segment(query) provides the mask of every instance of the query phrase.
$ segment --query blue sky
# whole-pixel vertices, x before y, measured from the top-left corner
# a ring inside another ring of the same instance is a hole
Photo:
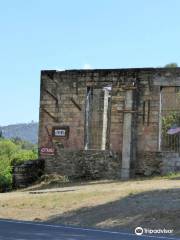
[[[171,62],[180,63],[180,0],[65,0],[0,0],[0,67],[1,71],[0,78],[0,85],[1,89],[0,96],[0,125],[5,125],[13,123],[30,122],[31,120],[38,121],[39,101],[40,69],[70,69],[91,67],[94,68],[117,68],[140,67],[159,67]]]

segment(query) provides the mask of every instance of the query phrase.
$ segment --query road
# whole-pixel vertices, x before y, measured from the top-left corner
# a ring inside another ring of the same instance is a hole
[[[145,235],[147,236],[138,236],[134,235],[135,234],[119,232],[102,230],[98,229],[91,229],[75,227],[58,225],[40,223],[19,221],[7,220],[0,219],[0,240],[176,240],[180,238],[169,237],[151,236]]]

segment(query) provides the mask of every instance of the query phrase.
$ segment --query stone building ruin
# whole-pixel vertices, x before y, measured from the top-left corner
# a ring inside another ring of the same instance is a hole
[[[41,158],[45,159],[45,169],[46,173],[56,173],[67,176],[72,179],[85,178],[93,179],[104,178],[120,178],[127,179],[135,174],[144,175],[162,174],[180,170],[180,163],[179,156],[180,142],[178,128],[180,125],[179,111],[180,107],[180,68],[140,68],[136,69],[114,69],[80,70],[70,70],[60,71],[50,70],[41,72],[40,120],[39,123],[39,154]]]

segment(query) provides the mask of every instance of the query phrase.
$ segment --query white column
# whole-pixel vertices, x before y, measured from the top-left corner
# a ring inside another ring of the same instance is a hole
[[[85,150],[88,150],[89,148],[90,135],[89,131],[89,127],[90,113],[90,109],[91,105],[90,107],[91,101],[90,103],[91,99],[90,100],[91,96],[91,89],[89,89],[87,93],[86,99],[85,114],[86,114],[85,117],[85,129],[86,133],[85,131],[86,136],[85,143]]]
[[[102,135],[102,139],[101,150],[105,150],[106,148],[107,129],[108,121],[108,108],[109,94],[109,90],[106,88],[104,88],[104,102],[103,121]]]

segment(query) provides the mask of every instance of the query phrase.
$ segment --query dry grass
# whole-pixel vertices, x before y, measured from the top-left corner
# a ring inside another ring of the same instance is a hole
[[[127,229],[134,229],[135,226],[139,225],[154,228],[160,227],[173,228],[176,233],[180,233],[180,227],[179,223],[180,213],[180,190],[179,192],[180,183],[177,176],[170,176],[167,178],[160,178],[129,181],[124,182],[118,181],[100,181],[88,182],[71,186],[63,187],[55,189],[51,192],[32,194],[25,191],[19,191],[0,194],[0,218],[7,218],[25,220],[35,220],[48,221],[56,223],[73,224],[84,226],[89,226],[106,228]],[[58,192],[52,192],[56,190]]]

